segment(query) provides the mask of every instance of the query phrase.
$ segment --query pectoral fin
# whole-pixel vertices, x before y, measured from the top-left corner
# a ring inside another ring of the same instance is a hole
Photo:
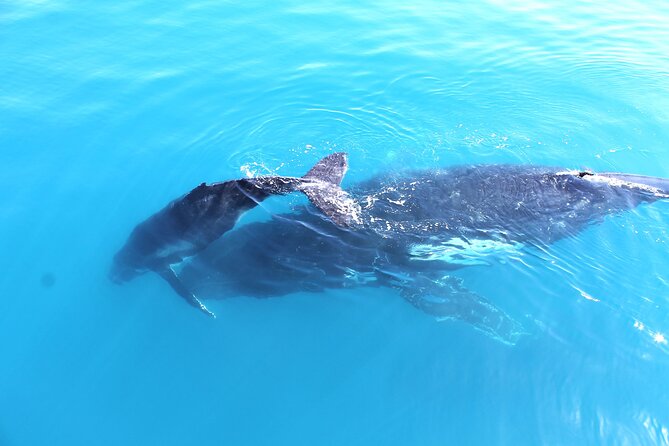
[[[172,269],[169,267],[156,271],[163,279],[167,281],[177,294],[183,298],[192,306],[200,310],[209,316],[216,318],[215,314],[206,308],[206,307],[193,293],[189,291],[183,283],[179,279]]]
[[[446,276],[438,280],[423,278],[408,283],[401,287],[401,296],[415,307],[439,320],[458,319],[469,324],[489,336],[506,344],[514,345],[525,332],[520,324],[494,305],[488,300],[464,287],[461,280],[454,277]]]

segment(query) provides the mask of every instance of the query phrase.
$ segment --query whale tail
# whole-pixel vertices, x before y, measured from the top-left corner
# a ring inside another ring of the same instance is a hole
[[[297,191],[303,192],[313,205],[317,208],[335,224],[341,227],[353,227],[362,224],[360,216],[361,208],[353,198],[339,186],[348,168],[347,153],[337,152],[324,157],[301,178],[278,176],[268,176],[229,181],[224,183],[218,183],[224,186],[230,184],[243,192],[244,196],[240,196],[225,190],[224,194],[230,204],[227,208],[232,220],[236,221],[240,215],[271,195],[281,195]]]
[[[347,154],[343,152],[337,152],[323,158],[308,171],[302,178],[304,180],[313,180],[320,181],[334,185],[340,185],[348,169],[348,165]]]
[[[350,227],[362,224],[360,215],[361,209],[357,202],[345,191],[339,186],[348,168],[347,157],[345,153],[334,153],[322,159],[300,179],[297,189],[304,193],[314,205],[334,223],[342,227]]]

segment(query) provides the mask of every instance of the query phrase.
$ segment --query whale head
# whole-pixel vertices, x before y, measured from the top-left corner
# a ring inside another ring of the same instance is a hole
[[[125,260],[122,252],[120,252],[115,256],[114,256],[112,264],[107,277],[113,282],[117,284],[121,284],[127,282],[144,273],[145,269],[140,269],[135,267],[130,263]]]

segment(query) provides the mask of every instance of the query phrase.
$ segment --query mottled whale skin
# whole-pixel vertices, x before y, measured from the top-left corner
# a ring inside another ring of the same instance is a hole
[[[514,343],[523,328],[484,298],[466,290],[449,272],[478,261],[476,256],[497,250],[513,250],[528,246],[542,246],[577,233],[589,224],[600,220],[605,216],[669,197],[669,181],[659,178],[613,173],[599,174],[544,167],[513,165],[461,166],[436,170],[409,171],[378,176],[347,188],[347,193],[338,187],[347,166],[345,154],[333,154],[339,166],[333,180],[320,183],[334,185],[332,191],[321,195],[307,194],[315,206],[303,206],[288,214],[275,215],[268,221],[245,224],[230,231],[239,215],[259,200],[257,196],[242,205],[227,190],[220,199],[228,202],[223,216],[214,212],[195,225],[203,225],[232,213],[234,218],[209,237],[179,237],[170,246],[183,242],[186,255],[194,244],[197,254],[181,264],[179,274],[164,274],[163,262],[174,265],[187,256],[181,255],[144,267],[178,283],[172,285],[179,294],[207,298],[222,298],[236,296],[271,297],[296,292],[365,285],[394,287],[412,305],[439,318],[460,318],[490,335],[507,343]],[[286,193],[296,189],[295,180],[279,177],[283,186],[266,194]],[[142,246],[149,237],[137,230],[128,243]],[[124,266],[123,250],[117,256],[117,262]],[[318,164],[328,165],[327,157]]]

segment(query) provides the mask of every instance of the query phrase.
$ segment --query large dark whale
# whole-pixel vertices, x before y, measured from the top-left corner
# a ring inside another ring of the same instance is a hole
[[[527,246],[542,246],[571,235],[607,215],[669,197],[669,180],[629,174],[586,172],[517,165],[485,165],[397,173],[378,176],[342,191],[339,185],[347,168],[346,154],[336,153],[325,158],[303,177],[260,177],[199,186],[136,227],[125,245],[115,257],[111,275],[115,281],[125,281],[144,271],[156,271],[187,301],[211,315],[196,297],[213,298],[239,296],[270,297],[294,292],[363,285],[394,287],[414,306],[439,318],[458,318],[501,340],[512,343],[522,331],[522,327],[486,299],[465,289],[449,272],[464,265],[477,264],[486,255],[517,250]],[[246,224],[230,232],[240,215],[270,195],[303,191],[314,206],[303,206],[287,214],[274,215],[271,220]]]

